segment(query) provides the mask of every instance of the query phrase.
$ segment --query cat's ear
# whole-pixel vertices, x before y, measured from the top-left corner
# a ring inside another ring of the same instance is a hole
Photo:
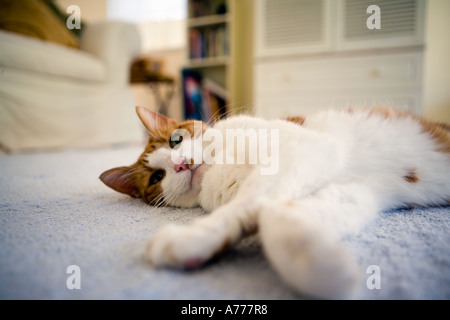
[[[137,106],[136,111],[140,119],[146,128],[150,133],[153,132],[157,132],[162,128],[160,127],[165,127],[175,121],[160,114],[147,109],[143,107]]]
[[[140,194],[136,179],[133,174],[134,170],[132,167],[118,167],[106,171],[101,174],[99,178],[106,185],[116,191],[122,193],[126,194],[132,197],[136,198],[140,197]]]

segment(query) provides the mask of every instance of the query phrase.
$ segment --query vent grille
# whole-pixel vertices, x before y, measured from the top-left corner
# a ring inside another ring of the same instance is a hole
[[[418,7],[417,0],[379,0],[375,1],[371,0],[346,0],[344,11],[344,35],[347,40],[351,40],[380,38],[404,36],[415,36],[417,29],[417,19]],[[366,23],[371,14],[366,13],[367,8],[374,4],[380,7],[380,13],[381,29],[376,29],[372,30],[368,29]]]
[[[263,30],[265,46],[268,48],[275,47],[279,47],[294,46],[319,43],[323,40],[324,34],[324,14],[324,4],[323,0],[266,0],[264,3]]]

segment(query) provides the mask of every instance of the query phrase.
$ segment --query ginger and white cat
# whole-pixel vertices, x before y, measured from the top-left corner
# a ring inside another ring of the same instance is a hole
[[[323,112],[307,117],[293,117],[285,119],[269,120],[248,116],[237,116],[219,121],[211,126],[195,121],[178,122],[139,107],[137,113],[150,134],[149,142],[136,163],[128,167],[114,168],[103,173],[100,178],[107,185],[117,191],[142,199],[149,204],[187,207],[200,206],[211,213],[187,225],[167,225],[152,235],[146,250],[147,259],[156,267],[170,267],[189,268],[197,267],[236,243],[246,235],[259,232],[265,253],[274,268],[285,282],[296,290],[310,295],[324,297],[347,297],[358,282],[359,270],[355,261],[341,241],[343,236],[356,233],[380,211],[407,206],[447,205],[450,199],[450,132],[446,126],[434,124],[416,116],[383,108]],[[244,153],[238,154],[236,144],[226,139],[218,144],[216,140],[232,132],[245,136]],[[252,143],[258,145],[258,150],[264,147],[266,157],[250,161]],[[264,174],[263,169],[271,166],[276,169]],[[210,156],[215,159],[206,161],[206,156]]]

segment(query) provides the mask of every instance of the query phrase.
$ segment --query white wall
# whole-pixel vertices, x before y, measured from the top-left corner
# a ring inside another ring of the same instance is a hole
[[[151,21],[144,23],[139,23],[138,28],[140,32],[143,52],[179,49],[184,48],[186,44],[186,20],[174,20],[172,21]]]
[[[450,0],[427,0],[426,25],[426,40],[425,63],[424,86],[424,98],[425,116],[430,120],[450,123],[450,16]]]

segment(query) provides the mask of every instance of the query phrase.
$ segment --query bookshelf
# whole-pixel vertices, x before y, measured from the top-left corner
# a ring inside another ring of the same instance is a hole
[[[253,27],[252,18],[253,0],[187,0],[187,7],[188,17],[186,25],[186,35],[187,39],[186,60],[182,73],[183,99],[183,106],[186,118],[198,118],[199,114],[193,112],[193,99],[198,103],[203,103],[202,109],[212,108],[206,104],[212,99],[210,94],[218,94],[216,98],[226,105],[218,109],[204,110],[204,117],[213,114],[232,114],[244,111],[251,105],[252,93],[252,31]],[[193,90],[197,96],[193,97]],[[202,108],[198,104],[196,108]],[[202,118],[207,121],[211,119]],[[185,79],[190,76],[189,80]]]

